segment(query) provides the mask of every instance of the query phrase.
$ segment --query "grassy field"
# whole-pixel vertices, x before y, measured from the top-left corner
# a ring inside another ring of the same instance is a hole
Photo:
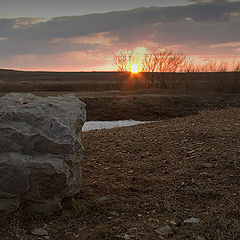
[[[0,70],[0,92],[69,92],[100,91],[119,90],[121,91],[145,88],[148,77],[152,77],[152,73],[149,73],[134,75],[115,72],[70,72],[27,72],[4,70]],[[159,80],[152,86],[155,88],[161,85],[160,83],[165,83],[163,87],[171,88],[175,88],[187,90],[209,91],[226,92],[240,92],[240,72],[218,72],[216,73],[155,73],[154,78]]]
[[[239,196],[240,156],[239,140],[240,104],[240,95],[237,91],[237,84],[235,91],[217,91],[210,87],[212,80],[216,84],[229,78],[239,83],[236,73],[212,74],[193,74],[179,75],[192,84],[187,87],[175,89],[136,89],[135,79],[122,80],[122,74],[112,73],[53,73],[0,71],[0,85],[1,95],[10,92],[31,92],[41,96],[60,95],[73,92],[82,100],[87,103],[87,120],[116,120],[121,119],[154,120],[158,121],[144,125],[123,128],[82,133],[82,138],[85,149],[82,165],[83,173],[83,185],[80,193],[73,198],[63,200],[63,210],[51,216],[25,213],[21,210],[5,219],[0,218],[0,240],[31,240],[40,239],[99,240],[103,239],[148,240],[167,239],[178,240],[240,240],[240,200]],[[30,231],[39,227],[48,231],[48,236],[35,236]],[[199,223],[184,223],[191,217],[199,219]],[[193,81],[198,83],[194,88]]]
[[[124,119],[147,120],[152,120],[184,116],[195,114],[204,109],[221,109],[227,106],[236,107],[240,107],[240,90],[238,94],[238,85],[240,84],[239,73],[209,73],[163,74],[163,79],[180,83],[176,89],[143,89],[145,80],[140,75],[129,75],[113,72],[93,72],[89,73],[83,72],[68,73],[50,72],[24,72],[18,71],[0,70],[0,95],[10,92],[30,92],[42,96],[50,96],[67,94],[72,92],[87,104],[87,120],[119,120]]]

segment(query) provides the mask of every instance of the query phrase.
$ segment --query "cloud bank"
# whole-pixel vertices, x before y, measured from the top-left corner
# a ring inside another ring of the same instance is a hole
[[[111,58],[113,53],[122,48],[134,48],[138,46],[151,47],[169,47],[186,54],[202,56],[203,57],[208,55],[229,57],[230,56],[235,56],[239,57],[239,45],[233,43],[239,43],[240,37],[240,2],[232,2],[216,0],[214,1],[194,0],[195,4],[185,6],[140,8],[127,11],[120,11],[98,14],[91,14],[79,16],[59,17],[50,19],[34,18],[0,19],[0,68],[6,67],[22,69],[73,70],[111,70]]]

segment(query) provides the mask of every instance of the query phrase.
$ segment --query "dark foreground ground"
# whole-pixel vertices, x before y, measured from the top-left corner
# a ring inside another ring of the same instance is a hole
[[[125,119],[144,120],[151,120],[171,118],[192,115],[206,109],[221,109],[227,107],[240,107],[240,72],[196,73],[156,73],[156,79],[159,79],[158,75],[167,82],[170,88],[172,82],[178,83],[175,89],[155,89],[155,84],[152,89],[146,89],[146,79],[142,74],[134,75],[115,72],[31,72],[4,70],[0,70],[0,96],[10,92],[28,92],[43,96],[53,96],[66,94],[72,92],[87,104],[87,120],[121,120]]]
[[[240,135],[240,109],[230,109],[204,112],[198,115],[181,118],[164,120],[144,125],[116,129],[87,132],[82,135],[85,151],[85,157],[83,163],[83,186],[80,194],[72,199],[66,199],[63,210],[50,217],[26,214],[19,212],[7,220],[0,220],[0,240],[21,239],[67,239],[71,240],[80,239],[169,239],[218,240],[223,239],[240,240],[240,147],[239,143]],[[31,230],[38,227],[45,229],[49,235],[45,237],[39,237],[31,234]],[[192,217],[200,219],[200,223],[186,223],[182,221]],[[168,224],[171,229],[163,234],[160,228]]]
[[[76,95],[86,103],[87,115],[87,121],[102,120],[125,120],[130,119],[146,121],[146,120],[153,121],[159,119],[173,118],[193,115],[205,110],[209,110],[222,109],[228,107],[240,107],[240,94],[222,93],[207,93],[194,91],[172,90],[135,90],[130,91],[111,93],[99,93],[99,96],[90,94],[86,95],[80,93]]]
[[[139,90],[123,91],[110,91],[88,92],[74,92],[75,95],[81,100],[86,103],[87,117],[87,121],[106,120],[108,121],[113,120],[127,120],[129,119],[147,121],[145,120],[153,121],[163,119],[173,118],[193,115],[205,110],[217,110],[229,107],[240,107],[240,94],[235,93],[223,93],[188,91],[169,89],[164,90],[162,89],[146,89]],[[35,94],[41,96],[54,96],[68,94],[68,92],[32,92]],[[0,93],[1,96],[6,93]]]

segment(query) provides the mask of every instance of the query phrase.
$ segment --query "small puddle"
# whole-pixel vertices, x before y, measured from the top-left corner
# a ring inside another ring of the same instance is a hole
[[[119,127],[124,127],[136,125],[150,123],[150,121],[144,121],[126,120],[119,120],[117,121],[89,121],[85,123],[82,129],[83,132],[94,130],[105,129],[109,129]]]

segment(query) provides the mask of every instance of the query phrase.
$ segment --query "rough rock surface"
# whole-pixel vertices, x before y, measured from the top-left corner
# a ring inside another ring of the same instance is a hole
[[[64,197],[71,196],[79,192],[81,184],[81,171],[80,162],[82,158],[82,146],[80,136],[81,129],[86,119],[85,104],[71,94],[60,97],[50,97],[44,98],[29,94],[8,94],[0,98],[0,214],[16,211],[21,205],[27,210],[34,212],[41,212],[50,214],[61,207],[61,202]]]

